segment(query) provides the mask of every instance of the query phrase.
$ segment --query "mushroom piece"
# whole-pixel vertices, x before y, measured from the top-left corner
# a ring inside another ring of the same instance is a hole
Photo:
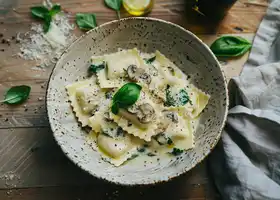
[[[141,105],[140,104],[138,112],[136,113],[138,120],[142,123],[149,123],[156,117],[154,108],[148,103],[146,103]]]
[[[146,73],[144,69],[140,68],[139,68],[135,65],[130,65],[127,69],[127,74],[130,80],[131,79],[133,81],[137,81],[142,82],[148,84],[152,83],[151,82],[151,76],[147,73]]]
[[[172,122],[177,123],[178,123],[179,119],[178,120],[178,116],[175,112],[164,110],[166,111],[163,111],[165,117],[172,121]]]

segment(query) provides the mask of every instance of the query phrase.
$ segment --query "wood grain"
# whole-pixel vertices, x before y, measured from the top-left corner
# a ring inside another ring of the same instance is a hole
[[[16,55],[20,52],[19,46],[13,38],[18,32],[25,33],[30,30],[30,24],[35,21],[31,18],[29,8],[32,6],[41,4],[41,0],[2,0],[0,4],[0,32],[3,36],[0,41],[4,38],[11,41],[10,45],[0,42],[0,94],[4,94],[7,89],[14,85],[26,84],[32,87],[30,98],[24,104],[16,106],[0,105],[0,200],[12,199],[17,200],[52,200],[125,199],[155,199],[210,200],[219,199],[213,184],[209,178],[205,161],[188,173],[167,183],[149,187],[126,188],[114,185],[95,179],[75,166],[62,152],[54,140],[48,124],[44,101],[46,90],[46,85],[53,66],[50,66],[43,71],[34,70],[36,62],[19,59]],[[162,19],[176,23],[197,34],[205,43],[210,44],[221,34],[239,34],[251,40],[265,12],[267,5],[267,0],[239,0],[231,9],[223,20],[219,22],[210,22],[207,17],[198,16],[192,9],[192,0],[157,0],[153,10],[148,16]],[[116,13],[104,6],[103,0],[55,0],[54,2],[60,3],[63,9],[70,14],[70,19],[74,23],[74,13],[79,12],[96,13],[98,25],[116,19]],[[239,74],[248,55],[236,60],[229,60],[223,61],[223,67],[228,78]],[[78,36],[83,33],[76,29],[74,33]],[[122,17],[128,17],[127,13],[122,10]]]
[[[49,128],[11,128],[7,129],[1,129],[0,154],[0,188],[27,187],[70,185],[79,185],[95,183],[97,180],[81,170],[68,159],[66,157],[62,152],[60,148],[56,143]],[[180,181],[185,181],[188,185],[203,184],[207,184],[208,180],[206,176],[206,171],[205,164],[203,163],[186,175],[182,177]],[[11,175],[13,180],[9,180]]]

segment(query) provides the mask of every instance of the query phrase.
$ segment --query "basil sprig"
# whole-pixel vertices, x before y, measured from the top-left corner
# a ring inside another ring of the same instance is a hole
[[[0,103],[13,104],[18,104],[24,102],[29,96],[31,89],[31,87],[30,86],[22,85],[20,86],[16,86],[12,87],[7,91],[5,95],[4,100],[0,101]]]
[[[76,22],[79,28],[83,30],[89,30],[95,28],[97,25],[96,18],[95,14],[85,13],[77,13],[76,16]]]
[[[210,48],[214,54],[218,57],[235,57],[243,55],[252,47],[251,43],[245,39],[241,37],[233,36],[223,36],[219,38],[210,46]]]
[[[117,114],[118,114],[119,110],[119,108],[128,108],[128,107],[133,105],[138,99],[139,98],[142,87],[139,85],[135,83],[127,83],[121,87],[113,97],[113,101],[111,109],[112,113]]]
[[[117,13],[118,19],[120,19],[120,11],[122,3],[122,0],[104,0],[106,5],[110,8],[116,11]]]
[[[61,11],[61,6],[57,4],[56,4],[49,10],[44,6],[39,6],[31,7],[31,13],[33,17],[44,20],[43,30],[46,34],[49,30],[52,18],[55,15]]]

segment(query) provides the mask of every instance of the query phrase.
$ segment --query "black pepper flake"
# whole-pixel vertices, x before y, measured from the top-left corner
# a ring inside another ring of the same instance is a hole
[[[2,35],[4,34],[0,33],[0,38],[4,36]]]
[[[4,121],[6,121],[6,122],[10,120],[7,118],[6,117]]]
[[[3,52],[6,50],[2,49],[0,50]]]
[[[17,37],[14,36],[13,35],[11,39],[13,40]]]
[[[3,40],[1,41],[3,44],[7,42],[6,41],[5,39],[1,39]]]
[[[25,112],[28,111],[28,108],[25,108],[24,110]]]

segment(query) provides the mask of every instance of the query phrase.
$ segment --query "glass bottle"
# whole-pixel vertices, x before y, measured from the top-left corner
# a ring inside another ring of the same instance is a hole
[[[153,7],[154,3],[154,0],[123,0],[123,6],[128,13],[134,16],[140,16],[145,14],[151,11]]]
[[[220,19],[224,17],[229,9],[230,9],[237,0],[195,0],[195,4],[193,8],[200,14],[212,19]]]

